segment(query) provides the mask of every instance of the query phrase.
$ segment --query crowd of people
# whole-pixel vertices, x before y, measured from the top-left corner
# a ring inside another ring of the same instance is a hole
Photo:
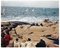
[[[44,44],[45,46],[42,46],[42,47],[45,47],[46,46],[44,41],[43,42],[41,41],[40,42],[42,42],[42,43],[39,43],[39,46],[38,46],[38,44],[37,45],[35,45],[32,42],[30,38],[28,38],[27,40],[24,40],[21,42],[19,41],[19,37],[22,38],[22,36],[18,36],[18,34],[16,33],[16,30],[15,30],[15,25],[14,28],[13,28],[10,26],[11,27],[3,26],[1,28],[3,28],[3,29],[1,29],[1,47],[41,47],[41,45],[43,45]],[[18,36],[18,38],[15,39],[13,42],[13,38],[11,36],[9,32],[13,29],[15,31],[16,36]],[[41,24],[43,26],[43,24]],[[33,32],[31,32],[32,34]],[[42,44],[42,43],[44,43]],[[33,24],[34,25],[34,24]],[[32,26],[32,25],[31,25]],[[38,25],[37,26],[38,26]],[[21,27],[22,28],[22,27]]]
[[[29,38],[27,40],[19,41],[19,38],[17,38],[14,41],[10,34],[9,31],[7,33],[5,29],[3,32],[1,32],[1,47],[23,47],[24,48],[24,47],[27,47],[28,48],[28,47],[41,47],[41,45],[43,45],[44,44],[44,46],[42,46],[42,47],[45,47],[46,46],[44,41],[42,42],[42,40],[38,43],[37,44],[33,44],[33,42],[31,41],[31,39]],[[14,30],[15,31],[15,29]],[[42,42],[42,43],[41,42]]]
[[[9,43],[11,39],[12,41],[12,38],[9,33],[10,32],[5,33],[7,32],[2,32],[1,37],[2,35],[1,40],[1,46],[4,47],[6,47]]]
[[[45,47],[46,46],[45,42],[41,39],[41,41],[35,45],[33,43],[29,37],[27,40],[22,40],[24,41],[20,42],[19,38],[16,38],[14,41],[13,39],[10,35],[9,33],[5,33],[5,35],[2,39],[1,42],[2,40],[2,47],[23,47],[21,48],[28,47],[26,48],[31,47]],[[44,46],[41,46],[42,45]]]
[[[25,40],[24,40],[21,42],[19,42],[18,37],[14,42],[14,47],[34,47],[33,43],[32,43],[30,38],[29,37],[27,41]]]
[[[5,30],[1,32],[1,46],[4,47],[33,47],[33,43],[32,43],[30,38],[27,39],[29,40],[24,40],[21,42],[20,43],[19,38],[16,38],[14,41],[13,39],[9,33],[9,30],[7,33],[6,30]]]

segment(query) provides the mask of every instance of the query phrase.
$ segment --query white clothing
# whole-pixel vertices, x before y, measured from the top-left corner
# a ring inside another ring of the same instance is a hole
[[[14,47],[20,47],[20,42],[18,41],[19,42],[15,41],[14,42]]]
[[[26,47],[24,42],[23,44],[21,41],[21,47]]]
[[[27,46],[25,47],[33,47],[33,45],[31,41],[26,42]]]

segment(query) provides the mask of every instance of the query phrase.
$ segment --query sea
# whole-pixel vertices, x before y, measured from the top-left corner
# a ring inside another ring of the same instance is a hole
[[[43,19],[48,19],[52,21],[59,21],[59,8],[47,8],[33,7],[17,7],[5,6],[1,6],[1,20],[4,21],[16,21],[29,22],[39,22],[45,20]]]

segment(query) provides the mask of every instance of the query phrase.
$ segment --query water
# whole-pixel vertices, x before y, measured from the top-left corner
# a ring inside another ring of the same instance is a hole
[[[54,21],[59,20],[59,8],[42,8],[30,7],[14,7],[2,6],[1,9],[2,14],[4,9],[4,15],[1,16],[1,20],[4,21],[19,21],[32,22],[36,22],[44,20],[45,18],[49,18],[49,19]]]

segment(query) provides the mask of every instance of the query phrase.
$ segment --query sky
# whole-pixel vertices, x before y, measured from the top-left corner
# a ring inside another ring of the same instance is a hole
[[[52,8],[58,8],[59,6],[59,1],[6,1],[2,0],[1,3],[2,6],[12,6],[25,7],[39,7]]]

